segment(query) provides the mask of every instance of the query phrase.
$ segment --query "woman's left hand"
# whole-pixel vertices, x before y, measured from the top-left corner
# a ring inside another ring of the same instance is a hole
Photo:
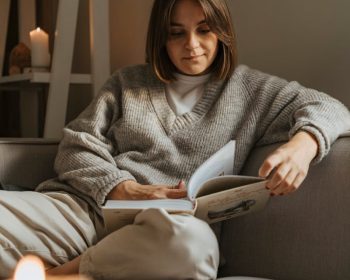
[[[311,134],[302,131],[293,136],[289,142],[283,145],[277,149],[265,159],[259,170],[259,176],[269,178],[266,187],[271,190],[271,195],[282,195],[296,191],[305,178],[308,172],[309,166],[312,160],[316,155],[318,150],[318,146],[317,142]]]

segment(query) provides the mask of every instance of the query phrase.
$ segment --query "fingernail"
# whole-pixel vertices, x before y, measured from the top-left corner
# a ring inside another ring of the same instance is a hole
[[[180,186],[184,184],[184,180],[181,179],[178,184],[178,186]]]

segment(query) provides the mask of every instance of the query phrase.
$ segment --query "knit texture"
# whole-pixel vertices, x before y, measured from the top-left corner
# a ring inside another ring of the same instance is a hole
[[[236,140],[236,147],[234,173],[239,173],[249,153],[253,147],[287,140],[300,130],[308,131],[314,135],[319,145],[319,151],[314,163],[318,162],[324,157],[339,134],[350,129],[350,114],[348,109],[338,101],[323,93],[303,87],[296,82],[291,82],[242,66],[237,67],[229,81],[208,82],[202,98],[189,113],[177,117],[166,100],[165,85],[157,79],[148,65],[139,65],[122,69],[113,74],[104,86],[99,94],[77,119],[68,124],[64,131],[54,166],[59,177],[42,183],[36,190],[41,191],[66,191],[86,199],[97,209],[105,200],[107,194],[119,183],[126,180],[135,180],[142,184],[177,184],[180,179],[188,180],[197,167],[211,155],[232,139]]]

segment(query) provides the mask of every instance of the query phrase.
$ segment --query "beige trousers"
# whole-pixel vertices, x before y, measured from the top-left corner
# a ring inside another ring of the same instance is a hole
[[[98,242],[98,237],[104,234],[103,223],[93,211],[89,211],[88,204],[67,194],[61,193],[12,192],[6,191],[0,191],[0,279],[10,277],[17,262],[23,255],[34,254],[42,258],[48,266],[58,266],[82,254],[79,272],[91,276],[94,280],[105,279],[215,279],[219,262],[218,244],[215,235],[207,224],[189,215],[170,215],[164,210],[149,209],[142,212],[136,217],[134,223],[110,234]]]

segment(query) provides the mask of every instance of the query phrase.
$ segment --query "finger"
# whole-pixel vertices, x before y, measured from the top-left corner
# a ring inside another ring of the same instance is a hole
[[[292,193],[293,192],[297,190],[300,186],[306,177],[307,173],[302,170],[298,170],[300,171],[297,171],[293,180],[286,188],[284,192],[284,194]]]
[[[306,175],[302,173],[299,173],[296,177],[292,184],[291,188],[288,191],[288,193],[291,193],[297,190],[300,186],[306,177]]]
[[[277,169],[273,172],[271,174],[270,178],[272,179],[268,180],[266,187],[272,190],[276,189],[282,182],[283,182],[290,172],[291,168],[289,164],[281,164],[281,165],[277,167]]]
[[[186,186],[184,181],[182,180],[181,179],[177,187],[179,189],[186,189]]]
[[[168,198],[170,198],[175,199],[187,197],[187,190],[185,189],[168,189],[166,192],[167,199]]]
[[[275,154],[272,155],[267,157],[261,166],[259,170],[259,176],[263,177],[267,177],[271,174],[272,170],[278,166],[282,161],[281,157]]]
[[[146,199],[166,199],[167,197],[167,190],[172,187],[168,186],[162,185],[149,185],[153,187],[152,188],[148,188],[144,190],[145,194],[147,197]]]
[[[175,199],[187,197],[187,190],[185,184],[183,180],[180,180],[178,184],[179,185],[171,186],[167,186],[165,193],[165,196],[168,198]]]
[[[186,189],[186,186],[184,181],[182,180],[180,180],[178,184],[173,186],[163,186],[164,188],[169,189]]]
[[[289,171],[289,172],[276,188],[273,189],[272,192],[275,195],[280,195],[288,193],[292,189],[293,183],[295,180],[298,174],[299,173],[295,170],[293,169]]]

